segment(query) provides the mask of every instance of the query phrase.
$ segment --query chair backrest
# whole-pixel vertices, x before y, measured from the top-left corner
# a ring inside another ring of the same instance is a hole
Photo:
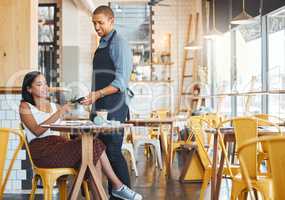
[[[222,116],[221,116],[216,113],[209,113],[204,115],[204,120],[206,120],[211,126],[212,127],[216,127],[214,128],[218,127],[218,126],[222,120]]]
[[[28,154],[29,158],[32,168],[33,169],[36,167],[33,162],[32,158],[28,144],[25,133],[24,132],[24,128],[22,124],[20,124],[19,134],[20,134],[23,139],[23,142],[25,146],[25,148]]]
[[[2,196],[7,182],[12,168],[15,160],[19,152],[23,145],[23,140],[21,136],[17,130],[15,129],[4,128],[0,128],[0,199],[2,199]],[[15,135],[18,139],[18,144],[13,154],[12,159],[9,164],[8,167],[7,171],[5,175],[4,179],[3,179],[5,163],[7,158],[7,154],[8,146],[10,135]]]
[[[283,135],[282,137],[273,139],[268,141],[269,151],[269,157],[273,182],[274,199],[277,200],[284,200],[285,198],[285,192],[284,188],[285,182],[285,172],[284,168],[285,164],[285,153],[284,149],[285,143],[285,138]],[[275,137],[279,137],[277,136],[272,136]]]
[[[273,121],[273,123],[277,123],[284,124],[284,120],[279,117],[267,114],[261,113],[263,114],[257,114],[253,116],[259,119],[262,119],[258,121],[258,125],[261,126],[266,126],[271,125],[271,124]],[[272,122],[270,123],[265,122],[268,121]],[[267,120],[265,121],[262,120]]]
[[[202,129],[201,123],[201,119],[203,119],[203,116],[190,116],[187,121],[187,126],[191,129],[192,133],[194,131],[196,131],[196,134],[201,133]],[[201,134],[200,137],[204,138],[203,137]],[[203,139],[201,140],[204,141]]]
[[[169,117],[170,117],[170,110],[166,109],[157,109],[159,110],[155,110],[151,112],[151,117],[154,118],[165,119]]]
[[[130,126],[124,129],[123,143],[131,143],[133,138],[132,137],[133,126]]]
[[[271,175],[273,183],[273,188],[274,200],[284,200],[285,198],[285,192],[284,188],[285,182],[285,172],[284,168],[285,164],[285,152],[283,149],[285,145],[285,137],[284,135],[282,136],[265,136],[257,138],[254,138],[245,142],[245,143],[241,144],[237,151],[238,153],[239,154],[246,150],[252,146],[256,146],[256,144],[260,142],[263,143],[267,144],[269,148],[268,151],[269,158],[271,167]],[[248,180],[247,171],[248,169],[242,167],[243,174],[245,174],[246,175],[245,180]],[[249,182],[247,182],[249,187],[250,187]]]
[[[203,124],[202,119],[203,121],[203,116],[192,116],[188,119],[187,124],[187,125],[191,130],[192,132],[195,137],[195,141],[197,145],[197,149],[199,156],[204,168],[211,166],[211,162],[207,151],[205,148],[204,141],[203,129],[202,124]]]
[[[232,120],[234,129],[237,148],[239,148],[241,144],[250,139],[255,138],[258,136],[257,127],[257,120],[253,118],[247,117],[243,117],[245,118],[236,118]],[[257,147],[256,145],[252,145],[244,151],[239,155],[239,160],[242,159],[246,164],[247,170],[251,179],[256,179],[258,166],[257,165]]]

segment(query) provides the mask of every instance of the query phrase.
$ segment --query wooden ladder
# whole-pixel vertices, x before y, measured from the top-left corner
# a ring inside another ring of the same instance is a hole
[[[193,82],[197,73],[197,58],[198,56],[197,51],[192,51],[192,54],[190,54],[190,51],[184,48],[183,63],[180,79],[178,99],[177,98],[176,114],[177,114],[181,112],[186,112],[190,111],[186,108],[182,108],[182,103],[184,98],[189,97],[186,99],[192,99],[192,95],[191,91],[184,91],[185,83],[185,79],[191,79],[190,84]],[[190,35],[191,34],[193,30],[192,24],[193,18],[192,14],[190,14],[188,23],[187,34],[185,42],[185,46],[190,44]],[[196,13],[195,20],[195,38],[197,38],[198,30],[199,17],[199,13]],[[186,67],[189,66],[189,62],[192,62],[192,74],[186,74]]]

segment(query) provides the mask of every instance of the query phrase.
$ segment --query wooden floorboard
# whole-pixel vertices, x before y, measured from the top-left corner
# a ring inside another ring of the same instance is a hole
[[[139,175],[140,176],[136,177],[133,171],[130,171],[131,177],[132,188],[136,191],[142,194],[145,200],[195,200],[199,199],[199,194],[201,185],[196,183],[194,184],[181,184],[178,180],[180,173],[181,167],[183,164],[185,157],[183,159],[183,155],[177,154],[176,158],[174,159],[172,179],[168,180],[165,175],[165,162],[163,170],[159,170],[159,168],[155,166],[154,158],[151,156],[147,158],[144,154],[142,149],[139,150],[140,155],[137,164]],[[5,200],[24,200],[28,199],[28,194],[7,194],[3,196]],[[37,194],[35,199],[43,199],[43,195]],[[59,199],[58,195],[54,195],[54,199]],[[130,165],[128,155],[126,155],[128,162],[129,167]],[[83,199],[85,198],[79,197],[77,199]],[[104,184],[106,189],[106,182],[105,184]],[[227,199],[226,197],[222,199]]]

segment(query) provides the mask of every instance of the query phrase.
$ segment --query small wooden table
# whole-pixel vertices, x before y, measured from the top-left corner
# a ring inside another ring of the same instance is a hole
[[[76,200],[85,174],[88,167],[92,177],[95,183],[100,199],[104,200],[108,199],[104,189],[101,182],[98,178],[99,177],[95,168],[93,161],[93,137],[99,134],[104,134],[113,133],[130,126],[126,124],[121,124],[117,126],[106,125],[104,126],[95,126],[90,120],[89,124],[85,122],[85,123],[75,125],[69,124],[64,125],[60,124],[42,125],[42,127],[49,128],[54,131],[67,132],[74,134],[81,135],[82,147],[82,159],[80,169],[73,186],[70,196],[70,200]]]
[[[218,158],[218,138],[217,129],[211,128],[212,129],[207,129],[206,131],[213,134],[214,136],[213,153],[212,168],[211,189],[211,200],[217,200],[219,199],[220,187],[222,178],[222,174],[224,165],[225,155],[222,153],[220,161],[219,167],[217,166]],[[221,128],[221,133],[224,137],[223,139],[224,141],[225,147],[228,142],[235,142],[235,138],[234,129],[233,127],[229,127],[225,128]],[[258,135],[260,136],[273,135],[278,133],[278,131],[275,127],[269,126],[261,126],[263,127],[258,127]],[[280,127],[282,133],[285,132],[285,127]]]
[[[159,134],[161,135],[162,148],[165,153],[166,170],[166,174],[169,178],[171,175],[171,162],[170,162],[173,158],[173,130],[174,124],[176,121],[180,121],[187,120],[184,118],[177,118],[172,117],[168,118],[162,118],[164,119],[156,118],[134,118],[126,122],[127,123],[133,124],[135,126],[157,127],[158,127],[162,125],[170,125],[170,141],[168,145],[167,139],[167,135],[166,135],[161,132],[163,134]]]

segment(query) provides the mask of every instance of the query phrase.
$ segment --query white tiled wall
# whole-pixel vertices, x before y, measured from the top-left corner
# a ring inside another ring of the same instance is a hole
[[[172,68],[172,79],[175,80],[171,87],[171,92],[173,97],[171,101],[172,103],[171,107],[172,111],[176,105],[179,83],[181,68],[182,70],[184,48],[188,22],[190,13],[191,14],[195,15],[196,11],[201,12],[201,0],[164,0],[163,3],[170,6],[153,6],[154,15],[153,19],[154,21],[153,28],[154,32],[153,36],[154,42],[153,48],[158,52],[164,50],[163,37],[166,33],[171,33],[171,59],[174,64]],[[78,17],[78,35],[74,36],[75,33],[71,32],[70,33],[77,41],[80,49],[79,62],[79,71],[78,78],[80,86],[78,86],[88,90],[91,86],[92,60],[93,54],[95,50],[96,44],[95,34],[93,26],[91,22],[91,17],[83,10],[78,10]],[[108,5],[109,0],[98,0],[94,1],[95,7],[103,4]],[[193,34],[189,37],[193,39]],[[116,2],[123,1],[121,0],[117,0]]]
[[[167,33],[171,33],[171,61],[174,62],[171,73],[172,75],[172,80],[174,80],[172,87],[172,97],[173,95],[172,104],[172,110],[176,107],[177,98],[178,94],[179,82],[182,68],[183,64],[185,40],[186,40],[189,18],[190,14],[194,15],[198,12],[201,12],[201,0],[164,0],[163,3],[170,6],[154,6],[153,9],[154,13],[153,20],[154,21],[153,28],[154,32],[153,36],[154,42],[153,47],[157,53],[158,52],[163,51],[165,46],[163,38]],[[190,40],[193,39],[193,31],[190,35]],[[191,71],[191,65],[189,65],[187,69]],[[199,25],[200,29],[203,26]],[[198,32],[201,33],[202,29]],[[192,25],[194,24],[192,20]]]
[[[18,109],[21,97],[20,95],[0,94],[0,127],[3,128],[19,128],[19,116]],[[25,150],[20,150],[20,151],[13,166],[9,179],[7,183],[5,192],[8,193],[12,193],[22,189],[22,180],[26,180],[26,170],[23,170],[21,165],[21,161],[26,159],[26,154]],[[9,139],[8,149],[7,154],[6,161],[4,169],[4,174],[6,174],[6,170],[8,169],[8,165],[13,155],[15,149],[19,141],[16,136],[12,135]]]

